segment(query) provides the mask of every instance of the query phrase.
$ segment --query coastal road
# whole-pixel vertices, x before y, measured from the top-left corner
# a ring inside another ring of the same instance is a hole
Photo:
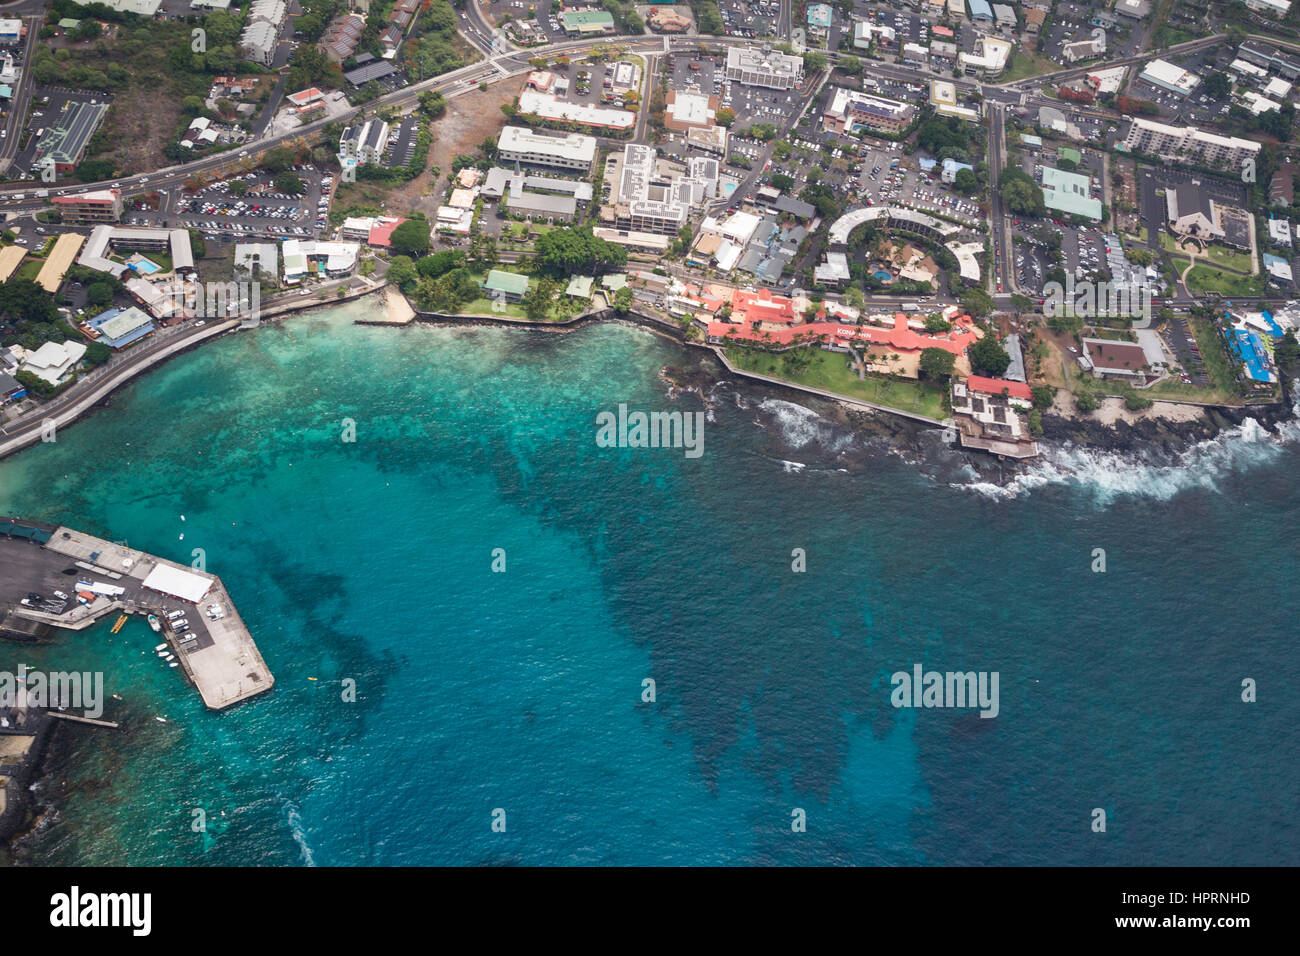
[[[31,75],[31,64],[43,19],[38,16],[23,16],[23,20],[27,27],[28,35],[17,87],[10,100],[3,125],[4,136],[0,138],[0,174],[6,173],[18,152],[25,127],[34,85]]]
[[[402,88],[361,107],[352,108],[341,114],[313,122],[291,132],[241,144],[242,148],[144,174],[125,176],[120,179],[52,189],[51,195],[72,195],[105,188],[120,188],[126,194],[162,187],[172,189],[197,176],[217,173],[229,166],[236,166],[241,158],[252,156],[305,137],[309,138],[335,123],[345,123],[364,112],[372,112],[385,107],[407,108],[415,106],[421,93],[434,90],[453,96],[474,89],[480,81],[491,82],[527,72],[531,69],[522,53],[506,54],[477,62],[431,79]],[[41,188],[37,183],[29,182],[0,195],[0,213],[28,213],[38,211],[46,204],[31,194],[32,188]],[[581,54],[596,46],[609,46],[610,38],[602,37],[551,44],[529,51],[529,55]],[[664,37],[630,38],[618,44],[628,52],[647,54],[664,52]],[[710,44],[743,47],[762,45],[759,39],[718,37],[706,39]],[[701,40],[694,36],[668,37],[669,46],[694,48]],[[13,195],[24,195],[22,200],[14,200]]]

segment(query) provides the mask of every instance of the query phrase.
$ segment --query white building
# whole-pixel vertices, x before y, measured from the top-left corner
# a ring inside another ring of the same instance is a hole
[[[1193,126],[1175,127],[1141,118],[1134,118],[1123,142],[1126,148],[1165,158],[1180,159],[1187,158],[1196,160],[1204,165],[1240,169],[1245,160],[1254,159],[1262,145],[1254,141],[1206,132]]]
[[[1200,82],[1199,77],[1176,65],[1165,60],[1157,59],[1149,62],[1139,75],[1140,79],[1166,91],[1185,96],[1191,92]]]
[[[999,75],[1003,70],[1010,56],[1013,46],[1011,42],[991,36],[981,35],[976,40],[973,53],[959,53],[959,61],[967,72],[975,72],[986,77]]]
[[[1270,16],[1277,19],[1283,19],[1289,11],[1291,4],[1290,0],[1244,0],[1247,9]]]
[[[498,161],[502,163],[520,163],[584,172],[589,172],[595,160],[597,145],[595,137],[575,133],[563,134],[549,133],[524,127],[505,126],[498,139]]]
[[[803,79],[803,61],[801,57],[785,54],[778,51],[752,49],[733,46],[728,48],[726,67],[727,79],[746,85],[785,90],[794,88]]]
[[[706,157],[694,157],[687,162],[685,174],[674,177],[656,172],[656,151],[650,146],[629,143],[625,148],[619,165],[618,180],[614,210],[618,228],[631,232],[673,235],[687,222],[692,207],[716,198],[720,169],[718,160]]]
[[[284,0],[254,0],[245,18],[245,26],[239,42],[240,51],[250,59],[267,66],[272,65],[279,39],[279,35],[288,11]]]
[[[20,370],[29,372],[55,386],[65,380],[85,354],[87,346],[79,342],[69,340],[62,343],[46,342],[26,357],[20,366]]]

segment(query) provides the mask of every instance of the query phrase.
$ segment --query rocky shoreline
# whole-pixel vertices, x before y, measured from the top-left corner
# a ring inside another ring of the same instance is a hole
[[[1043,417],[1043,442],[1048,445],[1073,445],[1114,453],[1175,458],[1197,444],[1208,441],[1253,419],[1268,433],[1277,435],[1279,426],[1296,418],[1288,388],[1284,402],[1243,407],[1179,405],[1177,418],[1160,415],[1161,405],[1143,415],[1104,421],[1096,417],[1069,417],[1048,411]],[[906,457],[922,457],[934,451],[939,428],[904,417],[837,402],[806,393],[793,386],[786,387],[729,375],[714,359],[702,357],[701,361],[683,366],[666,366],[659,372],[670,398],[684,392],[698,393],[708,406],[716,390],[725,384],[733,387],[754,405],[770,397],[801,404],[832,423],[845,426],[864,439],[886,443]],[[963,451],[962,456],[980,472],[995,472],[1009,479],[1020,470],[1020,466],[981,452]]]
[[[39,776],[42,762],[48,750],[58,722],[41,711],[27,711],[25,724],[20,728],[7,728],[0,740],[30,736],[34,739],[22,755],[8,762],[0,761],[0,777],[4,778],[0,815],[0,866],[11,861],[6,858],[11,842],[25,833],[34,824],[33,807],[28,788]]]

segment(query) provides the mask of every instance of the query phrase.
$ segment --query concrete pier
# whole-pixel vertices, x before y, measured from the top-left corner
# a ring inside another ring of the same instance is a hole
[[[219,577],[65,527],[57,527],[43,543],[0,536],[0,611],[9,606],[12,615],[69,630],[83,630],[111,613],[155,614],[163,625],[163,636],[174,652],[182,670],[210,709],[220,710],[270,690],[275,681]],[[48,596],[58,588],[71,596],[79,579],[124,589],[120,595],[100,595],[89,605],[74,603],[60,615],[51,615],[19,604],[30,590]],[[165,568],[185,595],[170,594],[144,584],[159,567]],[[191,629],[185,634],[175,634],[165,616],[175,610],[183,611]],[[182,646],[181,637],[195,638]],[[210,609],[221,615],[215,619],[209,615]]]

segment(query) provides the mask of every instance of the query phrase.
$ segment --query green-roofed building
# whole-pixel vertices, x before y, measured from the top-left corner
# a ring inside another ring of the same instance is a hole
[[[108,104],[74,101],[66,103],[60,115],[53,125],[48,128],[37,145],[36,155],[32,165],[34,169],[39,170],[52,161],[58,174],[71,173],[80,162],[89,141],[99,126],[108,110]]]
[[[1023,145],[1030,149],[1037,150],[1041,150],[1043,143],[1041,137],[1031,134],[1021,134],[1021,141]]]
[[[1086,176],[1045,166],[1042,176],[1042,186],[1046,208],[1070,215],[1078,215],[1097,221],[1101,219],[1101,201],[1090,194],[1090,179]]]
[[[602,10],[598,11],[572,11],[560,13],[560,20],[567,35],[574,36],[585,36],[614,33],[614,22],[611,12]]]
[[[490,270],[482,284],[487,297],[495,299],[499,295],[507,301],[518,302],[528,291],[529,281],[527,276],[500,270]]]
[[[81,22],[79,19],[63,18],[58,21],[58,28],[67,31],[77,29]]]
[[[1074,148],[1068,147],[1059,147],[1057,151],[1058,160],[1063,160],[1071,162],[1076,166],[1082,165],[1082,155],[1080,151]]]
[[[628,285],[626,273],[604,275],[601,280],[602,285],[609,291],[614,292]]]
[[[585,299],[590,298],[594,281],[593,277],[575,275],[571,279],[566,289],[566,295],[580,299]]]

